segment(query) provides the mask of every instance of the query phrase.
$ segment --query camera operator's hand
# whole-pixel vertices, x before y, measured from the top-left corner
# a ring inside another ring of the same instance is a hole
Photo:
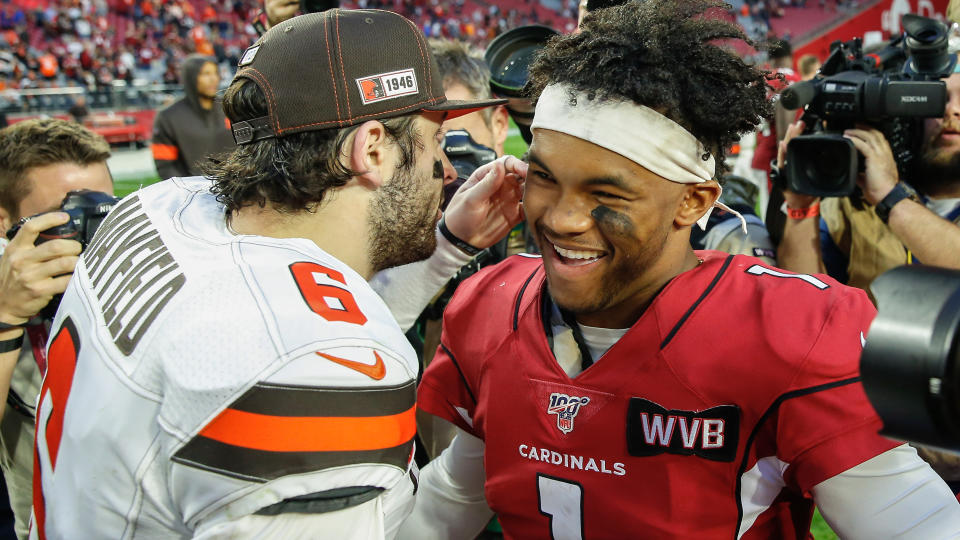
[[[526,163],[512,156],[504,156],[492,162],[479,167],[459,189],[450,202],[444,214],[446,225],[450,232],[462,240],[477,248],[486,248],[501,240],[523,217],[521,205],[523,186],[528,167]]]
[[[784,188],[784,199],[788,209],[809,211],[802,212],[800,217],[789,216],[784,225],[783,235],[777,250],[777,258],[778,266],[794,272],[812,274],[825,272],[819,242],[819,197],[795,192]],[[804,131],[805,126],[802,121],[797,121],[789,126],[778,148],[777,165],[780,170],[785,171],[787,146],[790,141]]]
[[[6,247],[0,260],[0,321],[10,324],[20,324],[26,322],[48,304],[54,295],[64,292],[70,279],[82,248],[80,243],[74,240],[61,239],[48,241],[36,246],[34,244],[40,232],[68,221],[71,216],[62,212],[51,212],[34,218],[26,222]]]
[[[785,133],[783,140],[778,144],[777,163],[777,167],[783,175],[786,162],[787,145],[793,138],[802,134],[805,128],[805,123],[802,121],[798,121],[789,125]],[[800,193],[794,192],[787,188],[783,189],[784,199],[788,208],[808,208],[819,202],[819,197]]]
[[[899,176],[896,162],[889,144],[882,133],[878,130],[864,126],[854,129],[844,130],[844,136],[851,141],[860,153],[864,156],[865,172],[858,180],[858,184],[861,188],[868,203],[874,206],[885,197],[895,186],[899,180]]]

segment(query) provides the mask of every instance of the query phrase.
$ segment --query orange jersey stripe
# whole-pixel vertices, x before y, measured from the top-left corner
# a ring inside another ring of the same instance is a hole
[[[297,417],[271,416],[230,409],[226,409],[201,431],[199,435],[230,445],[266,451],[279,452],[361,451],[391,448],[406,443],[414,437],[416,429],[414,406],[405,411],[394,415],[373,417]]]
[[[171,161],[177,159],[179,154],[178,148],[174,145],[154,143],[151,147],[153,158],[157,160]]]

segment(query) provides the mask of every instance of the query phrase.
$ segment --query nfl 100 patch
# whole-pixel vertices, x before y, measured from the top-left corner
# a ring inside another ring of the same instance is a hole
[[[581,408],[590,403],[590,397],[585,397],[571,396],[564,393],[555,392],[550,394],[549,404],[547,408],[547,414],[556,414],[557,428],[565,434],[570,433],[574,428],[574,421]]]

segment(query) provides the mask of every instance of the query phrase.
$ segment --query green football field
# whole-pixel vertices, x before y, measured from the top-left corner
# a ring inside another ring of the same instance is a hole
[[[121,180],[115,182],[115,193],[121,197],[130,193],[141,187],[154,183],[160,179],[154,176],[135,180]],[[511,121],[511,126],[510,135],[505,143],[505,153],[520,157],[525,153],[527,146],[519,134],[518,130]],[[822,518],[816,511],[811,528],[811,532],[816,540],[833,540],[837,539],[837,535],[833,532]]]

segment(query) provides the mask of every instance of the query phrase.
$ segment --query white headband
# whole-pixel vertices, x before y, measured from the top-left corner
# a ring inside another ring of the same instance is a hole
[[[669,181],[688,184],[702,183],[712,179],[715,172],[715,161],[698,139],[680,125],[650,108],[624,100],[590,100],[584,92],[578,92],[568,85],[553,84],[546,87],[540,95],[531,126],[532,130],[540,128],[564,133],[587,141],[612,151],[638,164]],[[712,207],[696,223],[705,229]],[[714,204],[739,216],[746,234],[746,228],[741,215],[718,202]]]

